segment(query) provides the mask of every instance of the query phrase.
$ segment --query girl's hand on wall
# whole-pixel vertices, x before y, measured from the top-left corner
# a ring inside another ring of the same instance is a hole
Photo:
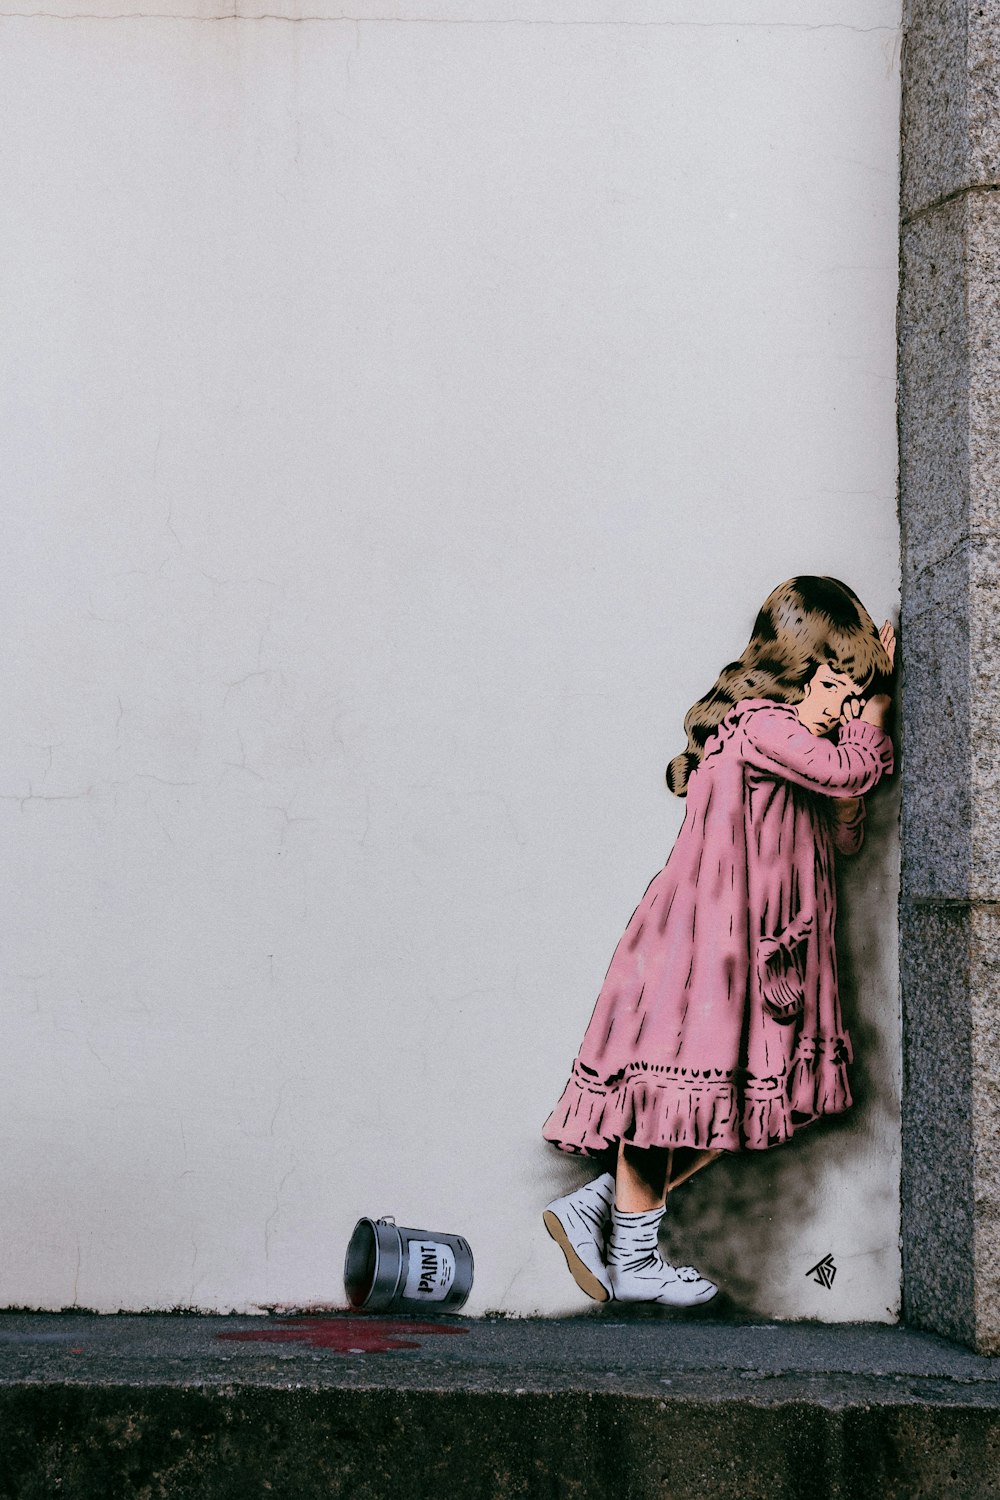
[[[896,644],[895,633],[890,621],[886,620],[879,632],[880,641],[889,659],[890,666],[894,667]]]
[[[885,694],[876,694],[865,700],[854,697],[847,699],[844,704],[841,717],[841,725],[859,717],[864,721],[881,728],[885,727],[891,705],[891,697]],[[894,667],[896,644],[895,631],[887,619],[879,631],[879,638],[889,660],[890,667]]]

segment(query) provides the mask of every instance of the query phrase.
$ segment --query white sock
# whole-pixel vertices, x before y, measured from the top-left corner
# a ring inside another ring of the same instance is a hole
[[[607,1254],[607,1266],[620,1274],[642,1271],[655,1265],[660,1261],[658,1250],[658,1233],[665,1211],[665,1206],[638,1213],[626,1213],[612,1206],[610,1235]]]

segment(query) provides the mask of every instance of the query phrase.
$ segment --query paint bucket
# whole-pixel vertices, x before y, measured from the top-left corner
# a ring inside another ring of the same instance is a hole
[[[362,1217],[354,1228],[347,1250],[344,1271],[345,1288],[351,1307],[371,1311],[455,1311],[465,1303],[473,1283],[474,1265],[472,1251],[465,1238],[445,1233],[397,1226],[391,1215],[374,1220]]]

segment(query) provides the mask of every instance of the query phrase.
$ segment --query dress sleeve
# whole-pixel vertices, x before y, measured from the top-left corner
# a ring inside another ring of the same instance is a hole
[[[841,854],[848,855],[856,854],[862,846],[864,838],[866,811],[863,799],[859,799],[857,811],[852,819],[844,821],[833,809],[832,824],[832,834],[834,846]]]
[[[756,709],[744,716],[744,755],[747,763],[768,774],[788,780],[813,792],[834,797],[858,797],[871,790],[884,774],[890,774],[893,768],[892,742],[883,730],[858,718],[841,727],[837,743],[822,736],[816,736],[803,726],[793,712],[776,707]]]

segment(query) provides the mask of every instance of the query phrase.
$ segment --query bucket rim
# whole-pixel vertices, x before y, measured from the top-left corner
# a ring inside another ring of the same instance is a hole
[[[378,1289],[379,1273],[383,1257],[379,1236],[379,1228],[391,1229],[396,1233],[398,1246],[401,1246],[401,1237],[394,1221],[388,1221],[384,1218],[374,1219],[369,1216],[362,1216],[356,1223],[349,1240],[346,1254],[344,1271],[345,1289],[347,1289],[348,1269],[352,1248],[359,1231],[365,1226],[369,1229],[374,1249],[374,1263],[370,1282],[363,1298],[355,1303],[348,1289],[348,1299],[352,1307],[358,1310],[366,1308]],[[397,1294],[403,1270],[402,1257],[399,1254],[395,1280],[389,1299],[391,1301]]]

